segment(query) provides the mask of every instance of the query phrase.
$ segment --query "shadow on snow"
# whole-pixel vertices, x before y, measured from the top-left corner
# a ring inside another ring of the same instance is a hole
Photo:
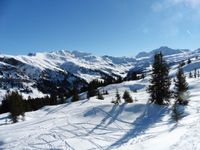
[[[132,124],[134,127],[125,133],[125,135],[123,136],[118,140],[108,147],[107,149],[110,149],[119,147],[123,144],[128,142],[129,140],[134,138],[138,136],[143,132],[144,132],[149,128],[160,121],[161,121],[162,117],[166,114],[170,112],[170,110],[168,106],[160,106],[153,104],[143,104],[146,105],[145,108],[144,112],[135,120]]]

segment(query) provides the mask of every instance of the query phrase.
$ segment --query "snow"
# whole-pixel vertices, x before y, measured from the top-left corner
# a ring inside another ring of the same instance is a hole
[[[130,150],[134,149],[141,150],[145,149],[150,150],[160,149],[164,150],[179,149],[199,149],[200,147],[199,143],[200,135],[199,129],[200,125],[200,105],[199,101],[200,93],[200,79],[187,79],[190,86],[190,103],[185,109],[186,116],[177,124],[171,119],[171,110],[170,106],[160,106],[152,104],[147,104],[148,99],[148,95],[146,92],[146,87],[148,84],[148,79],[143,80],[125,82],[118,84],[109,85],[99,89],[102,90],[108,90],[109,94],[104,96],[105,100],[99,100],[94,97],[90,99],[84,99],[78,102],[70,103],[54,106],[47,106],[35,112],[29,112],[25,114],[25,121],[21,121],[15,124],[9,124],[7,114],[0,115],[0,149],[70,149],[74,150],[99,149],[109,149]],[[133,98],[136,97],[137,100],[130,104],[122,103],[119,105],[115,105],[110,102],[116,97],[114,96],[117,88],[121,96],[125,90],[129,90]],[[133,90],[137,90],[137,92],[132,92]]]
[[[153,57],[155,54],[156,53],[162,52],[163,55],[166,56],[177,54],[186,53],[190,51],[191,50],[185,49],[174,49],[164,46],[163,46],[159,48],[151,51],[149,52],[140,52],[140,53],[136,55],[136,58],[151,57]],[[194,52],[198,52],[197,50]]]
[[[8,113],[0,115],[0,149],[57,149],[82,150],[103,149],[108,150],[112,149],[125,150],[131,150],[135,149],[140,150],[153,150],[157,149],[168,150],[177,150],[181,149],[186,150],[190,149],[195,150],[200,149],[200,105],[199,101],[200,95],[200,78],[187,78],[189,85],[190,100],[189,105],[184,108],[184,116],[177,124],[172,120],[171,113],[171,105],[167,106],[160,106],[148,103],[148,99],[149,95],[146,91],[149,81],[149,75],[144,79],[133,81],[128,81],[118,84],[112,84],[98,89],[101,91],[108,91],[109,95],[104,95],[104,100],[99,100],[95,97],[86,100],[86,93],[80,94],[81,100],[77,102],[64,104],[55,106],[46,106],[39,110],[25,113],[25,121],[21,120],[15,124],[11,124],[8,117]],[[109,56],[95,56],[89,53],[85,53],[76,51],[71,52],[66,50],[62,50],[49,53],[37,53],[32,56],[5,56],[12,57],[26,64],[21,68],[28,76],[39,77],[41,72],[46,69],[61,71],[71,72],[88,82],[102,76],[94,70],[99,70],[109,74],[113,73],[124,76],[130,68],[137,69],[142,69],[148,71],[151,66],[149,66],[152,61],[151,52],[146,56],[135,59],[123,57],[118,58]],[[196,68],[200,69],[200,60],[193,58],[198,54],[198,50],[193,52],[185,50],[178,50],[174,52],[170,49],[166,53],[165,57],[167,62],[171,64],[170,76],[172,77],[176,74],[178,63],[183,60],[186,62],[189,57],[193,61],[189,64],[186,64],[183,68],[187,75]],[[117,106],[110,102],[114,100],[117,89],[122,97],[124,90],[129,91],[134,100],[132,104],[127,104],[123,101]],[[31,86],[32,82],[24,83],[32,90],[31,94],[22,94],[26,99],[29,95],[32,97],[42,97],[46,95]],[[16,67],[0,61],[0,67],[7,66],[16,68]],[[1,97],[5,94],[6,90],[0,90]]]

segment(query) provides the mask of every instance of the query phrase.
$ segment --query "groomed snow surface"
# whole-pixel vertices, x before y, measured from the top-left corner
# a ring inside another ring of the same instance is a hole
[[[171,106],[160,106],[152,104],[147,104],[148,98],[146,91],[148,80],[144,78],[144,80],[125,82],[120,84],[110,85],[103,89],[108,90],[109,94],[104,96],[105,100],[99,100],[94,97],[89,100],[85,99],[78,102],[65,104],[54,106],[47,106],[35,112],[29,112],[25,114],[25,121],[21,121],[15,124],[5,123],[9,121],[8,114],[4,114],[0,115],[0,149],[16,149],[20,150],[45,149],[54,149],[59,150],[63,149],[68,150],[86,150],[103,149],[108,150],[112,149],[127,150],[171,150],[175,149],[180,150],[193,150],[200,149],[200,104],[199,100],[200,96],[200,79],[188,79],[190,87],[190,99],[189,106],[185,107],[185,117],[176,124],[171,118]],[[115,99],[115,94],[117,88],[122,97],[124,90],[129,90],[135,102],[131,104],[122,103],[119,105],[112,104],[111,101]],[[132,92],[136,90],[138,92]]]

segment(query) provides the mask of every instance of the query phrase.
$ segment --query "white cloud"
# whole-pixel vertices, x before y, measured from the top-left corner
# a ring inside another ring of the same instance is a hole
[[[151,9],[155,12],[159,12],[161,11],[169,8],[172,7],[179,5],[183,5],[189,8],[196,9],[196,8],[200,8],[200,0],[164,0],[161,2],[156,2],[152,4]]]
[[[182,4],[188,7],[192,8],[196,8],[200,6],[200,0],[168,0],[169,4],[176,5]]]

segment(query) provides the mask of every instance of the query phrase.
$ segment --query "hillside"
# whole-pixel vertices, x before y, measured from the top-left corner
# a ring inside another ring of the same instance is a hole
[[[108,91],[109,95],[104,95],[105,100],[100,100],[95,97],[87,99],[85,93],[80,93],[81,101],[71,103],[69,98],[65,104],[54,106],[46,106],[36,111],[30,112],[26,112],[24,119],[15,124],[11,124],[8,113],[0,115],[0,149],[70,149],[74,150],[95,149],[131,149],[147,149],[151,150],[156,149],[199,149],[199,117],[200,104],[198,104],[200,84],[200,78],[188,78],[190,72],[194,73],[195,69],[200,69],[199,50],[194,51],[186,51],[174,54],[166,55],[165,58],[170,65],[170,75],[173,79],[177,71],[178,63],[182,63],[189,85],[190,98],[189,99],[189,105],[184,108],[180,107],[183,117],[177,124],[172,118],[172,106],[160,106],[148,103],[149,94],[145,91],[150,79],[149,72],[151,68],[152,56],[136,59],[123,57],[117,58],[109,56],[95,57],[90,54],[75,52],[59,51],[48,53],[41,53],[28,56],[2,56],[1,62],[2,66],[1,87],[5,86],[12,90],[16,89],[20,91],[24,87],[17,87],[19,82],[33,91],[29,93],[21,91],[24,97],[31,95],[31,97],[41,97],[45,95],[34,84],[40,83],[41,79],[63,80],[60,72],[65,71],[65,75],[69,75],[66,82],[75,80],[80,86],[88,82],[75,73],[83,74],[81,67],[86,69],[86,73],[92,77],[97,78],[101,78],[97,74],[91,75],[87,69],[95,69],[100,71],[104,71],[109,67],[113,68],[106,75],[113,75],[111,72],[115,72],[116,76],[123,76],[132,71],[139,70],[146,73],[146,78],[134,81],[126,81],[116,84],[112,84],[99,88],[100,91]],[[122,97],[125,90],[129,91],[134,101],[133,103],[124,103],[123,99],[119,105],[115,105],[111,102],[116,99],[116,91],[117,89]],[[60,69],[62,65],[74,60],[72,67],[66,66],[65,70]],[[15,80],[17,86],[12,86],[6,83],[11,80]],[[121,66],[121,70],[115,71],[113,69],[118,67]],[[1,90],[2,97],[7,90]],[[112,65],[105,64],[112,60]],[[175,85],[172,79],[172,84],[171,89]],[[74,67],[75,63],[79,68]],[[132,65],[129,64],[133,60]],[[125,67],[129,66],[129,70]],[[190,63],[187,62],[190,58]],[[30,78],[32,76],[37,78]],[[42,73],[42,79],[40,74]]]
[[[199,149],[199,119],[200,121],[199,112],[200,108],[199,99],[200,95],[199,91],[200,87],[200,79],[198,78],[187,79],[189,84],[190,100],[189,104],[184,111],[184,117],[177,125],[171,118],[171,110],[170,106],[160,106],[152,104],[147,104],[148,99],[148,95],[146,92],[149,76],[144,79],[136,81],[123,82],[119,84],[109,85],[99,89],[102,90],[108,90],[109,95],[105,95],[105,100],[99,100],[93,97],[89,100],[84,98],[85,94],[81,94],[82,100],[78,102],[64,104],[56,106],[47,106],[37,111],[26,113],[25,120],[15,124],[9,124],[8,114],[4,114],[0,115],[0,149],[74,149],[78,150],[91,149],[111,149],[130,150],[135,149],[139,150],[146,149],[152,150],[159,149]],[[122,103],[119,105],[112,104],[111,101],[115,99],[115,93],[117,88],[121,96],[125,90],[129,90],[135,101],[131,104]]]

